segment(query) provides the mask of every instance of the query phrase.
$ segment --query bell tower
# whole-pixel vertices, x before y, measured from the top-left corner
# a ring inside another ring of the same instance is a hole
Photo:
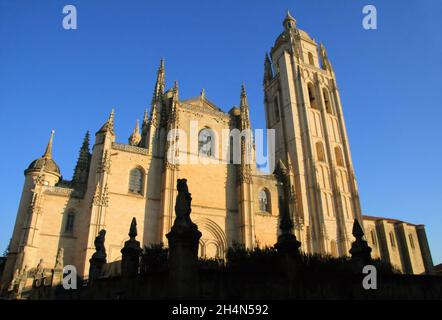
[[[265,55],[264,74],[265,110],[267,128],[276,130],[275,160],[284,163],[293,173],[294,204],[291,211],[297,234],[302,244],[302,250],[306,252],[326,254],[337,256],[348,255],[351,243],[351,230],[355,217],[362,223],[360,204],[339,93],[334,72],[323,44],[319,45],[304,31],[297,27],[297,22],[288,11],[283,23],[284,30],[278,37],[269,55]]]

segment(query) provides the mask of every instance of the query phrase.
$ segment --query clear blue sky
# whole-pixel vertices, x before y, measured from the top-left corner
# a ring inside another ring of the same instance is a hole
[[[246,84],[251,110],[252,123],[255,128],[264,128],[262,80],[264,55],[281,31],[285,11],[289,9],[298,21],[298,26],[325,45],[337,75],[364,214],[396,218],[418,224],[425,224],[435,264],[442,262],[442,178],[441,161],[442,93],[440,77],[442,73],[442,2],[434,0],[419,1],[299,0],[284,1],[278,0],[167,1],[167,5],[160,1],[122,0],[67,1],[0,0],[0,135],[3,139],[0,161],[0,249],[5,249],[11,235],[24,179],[23,172],[30,162],[42,154],[51,129],[56,129],[54,156],[65,178],[70,180],[85,130],[96,132],[107,117],[112,107],[116,108],[117,141],[126,142],[137,118],[142,118],[144,108],[149,107],[159,58],[166,57],[166,82],[169,87],[178,79],[182,98],[196,96],[204,86],[208,98],[225,110],[238,103],[241,83]],[[378,31],[367,31],[362,28],[362,7],[366,4],[376,4],[378,11]],[[62,7],[67,4],[75,4],[78,10],[78,29],[67,31],[62,28]]]

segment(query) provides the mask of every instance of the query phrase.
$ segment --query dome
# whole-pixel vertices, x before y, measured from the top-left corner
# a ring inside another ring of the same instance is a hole
[[[56,173],[54,174],[61,175],[60,170],[58,166],[54,160],[50,158],[41,157],[31,163],[26,171],[26,172],[31,171],[40,171],[44,166],[44,171],[47,172]]]
[[[25,173],[39,171],[43,169],[45,171],[43,172],[48,172],[53,173],[59,176],[61,176],[60,170],[59,167],[56,163],[52,158],[52,148],[54,133],[53,129],[45,152],[43,156],[36,160],[32,162],[29,166],[27,170],[25,170]]]
[[[299,32],[299,33],[302,39],[303,38],[311,41],[315,41],[309,36],[309,34],[303,30],[299,29],[298,28]]]

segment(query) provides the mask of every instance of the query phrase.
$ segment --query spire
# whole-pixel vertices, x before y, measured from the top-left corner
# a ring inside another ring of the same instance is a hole
[[[165,84],[165,73],[164,60],[165,59],[161,58],[160,63],[160,65],[157,72],[157,77],[153,95],[152,102],[153,103],[161,98],[164,92]]]
[[[129,139],[129,144],[133,146],[138,146],[139,142],[140,144],[141,138],[139,124],[139,120],[137,120],[136,123],[134,130],[130,136]]]
[[[250,128],[249,108],[248,101],[246,93],[244,83],[241,87],[240,105],[241,119],[241,130],[245,129]]]
[[[85,188],[87,185],[91,157],[90,150],[89,152],[90,135],[89,131],[87,131],[84,138],[79,154],[73,177],[73,184],[74,188],[79,189]]]
[[[205,89],[203,88],[200,95],[201,100],[205,100]]]
[[[141,136],[141,140],[139,144],[139,146],[143,148],[147,148],[148,144],[149,127],[149,123],[148,110],[146,109],[144,113],[143,121],[142,125]]]
[[[142,127],[143,127],[147,126],[149,121],[148,115],[148,111],[149,110],[145,109],[143,120],[143,122]]]
[[[43,157],[43,158],[48,159],[52,159],[52,152],[53,140],[55,131],[53,129],[51,132],[49,141],[44,154]]]
[[[179,101],[179,96],[178,85],[178,81],[176,81],[174,82],[173,93],[173,101]]]
[[[320,55],[322,63],[322,69],[325,70],[329,71],[333,71],[330,61],[329,61],[327,53],[325,48],[323,44],[321,42],[320,47]]]
[[[108,132],[113,135],[114,133],[114,123],[115,111],[113,108],[112,111],[107,121],[97,133],[106,133]]]
[[[290,154],[291,153],[287,152],[287,164],[288,170],[290,175],[293,175],[293,167]]]
[[[82,146],[80,152],[80,156],[83,155],[89,155],[89,149],[90,135],[89,131],[87,131],[83,140]]]
[[[265,58],[264,83],[273,79],[273,75],[272,64],[269,56],[266,52]]]
[[[297,28],[296,27],[296,20],[291,14],[289,10],[287,10],[287,13],[285,18],[283,22],[283,26],[284,26],[286,30],[293,29]]]

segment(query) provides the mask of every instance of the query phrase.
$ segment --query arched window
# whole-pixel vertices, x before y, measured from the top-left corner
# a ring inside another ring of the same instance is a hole
[[[337,166],[344,167],[344,162],[341,150],[339,147],[335,147],[335,154],[336,162]]]
[[[314,92],[314,88],[312,83],[309,83],[308,86],[308,91],[310,106],[313,108],[317,109],[317,105]]]
[[[74,229],[74,224],[75,216],[74,212],[69,212],[66,218],[65,229],[65,233],[69,233],[72,234]]]
[[[392,231],[391,233],[390,231],[389,236],[392,249],[393,248],[397,247],[396,246],[395,239]]]
[[[144,175],[142,170],[138,168],[137,168],[130,170],[129,188],[129,192],[137,194],[142,195],[143,191],[143,175]]]
[[[330,245],[330,250],[331,256],[336,257],[338,257],[338,253],[337,244],[335,240],[331,240]]]
[[[213,129],[205,128],[199,132],[198,141],[198,145],[199,155],[201,156],[205,156],[210,157],[214,155],[214,142],[215,142]]]
[[[412,249],[415,249],[414,240],[413,236],[411,235],[413,234],[409,234],[409,238],[410,244]]]
[[[308,56],[309,64],[313,66],[315,66],[314,59],[314,57],[312,53],[310,52],[309,51]]]
[[[330,96],[328,90],[325,88],[323,88],[323,95],[325,106],[327,113],[332,114],[333,114],[330,100]]]
[[[261,189],[258,195],[259,208],[261,212],[265,212],[270,213],[270,197],[268,192],[264,189]]]
[[[377,246],[376,235],[374,230],[371,230],[370,233],[371,237],[371,241],[373,245],[374,246],[376,247]]]
[[[326,160],[324,148],[322,142],[317,142],[316,145],[317,160],[320,162],[326,162]]]

